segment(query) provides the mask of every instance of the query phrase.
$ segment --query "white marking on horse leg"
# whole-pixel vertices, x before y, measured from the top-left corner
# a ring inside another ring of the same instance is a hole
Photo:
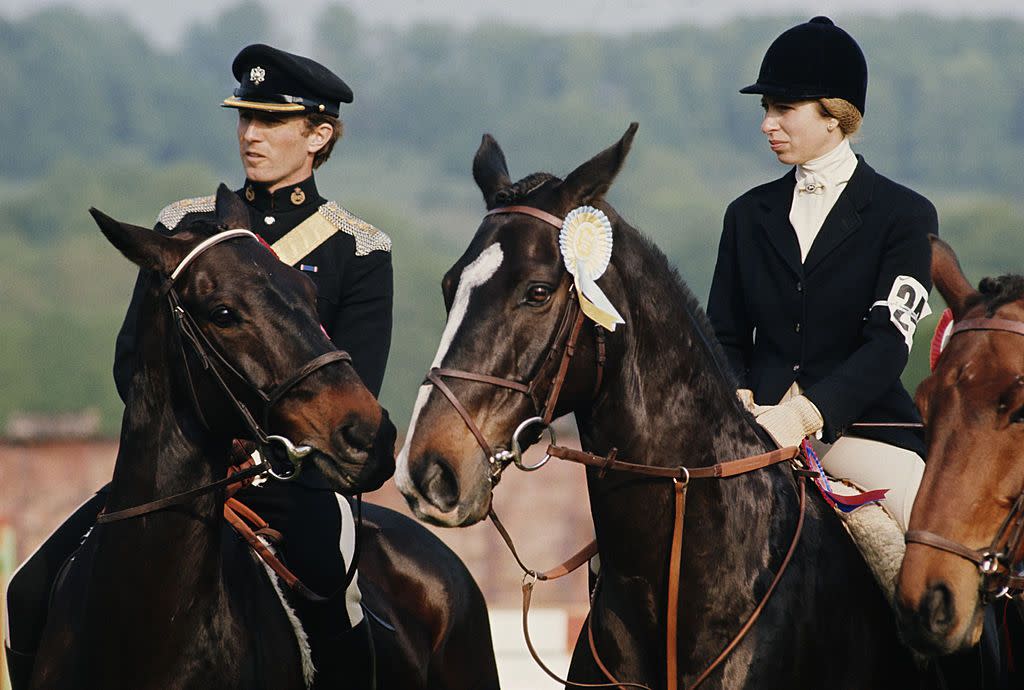
[[[465,267],[460,277],[455,297],[431,368],[440,367],[467,313],[471,292],[477,287],[487,282],[499,269],[503,260],[503,253],[499,244],[495,243],[486,248],[475,260]],[[395,481],[401,491],[408,496],[413,490],[413,484],[409,475],[408,463],[409,445],[414,433],[418,418],[426,404],[433,387],[426,383],[419,390],[405,441],[396,461]]]

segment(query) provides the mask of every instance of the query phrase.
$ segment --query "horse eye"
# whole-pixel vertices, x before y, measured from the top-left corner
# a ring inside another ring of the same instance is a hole
[[[536,284],[528,286],[526,294],[526,302],[532,306],[539,306],[547,303],[551,296],[552,290],[550,286],[542,284]]]
[[[213,309],[209,318],[211,322],[220,327],[229,327],[234,325],[237,321],[235,314],[232,310],[225,306],[221,305]]]
[[[1010,415],[1009,420],[1009,424],[1019,424],[1024,423],[1024,408],[1019,408]]]

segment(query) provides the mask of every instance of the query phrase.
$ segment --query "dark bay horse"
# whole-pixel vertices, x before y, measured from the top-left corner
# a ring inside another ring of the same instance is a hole
[[[513,184],[500,146],[487,134],[476,154],[472,171],[489,210],[465,253],[445,275],[442,285],[448,317],[431,374],[449,388],[450,399],[433,382],[420,388],[407,440],[398,458],[397,482],[417,516],[441,526],[468,526],[489,515],[494,481],[520,423],[554,404],[553,417],[574,413],[584,449],[604,457],[616,450],[634,463],[662,467],[702,467],[766,452],[765,438],[736,399],[734,383],[702,309],[661,252],[619,216],[603,199],[630,149],[635,124],[620,141],[562,178],[537,172]],[[793,559],[752,630],[700,686],[711,688],[918,688],[925,681],[898,639],[893,614],[852,542],[824,501],[810,500]],[[738,633],[768,588],[793,538],[800,515],[799,480],[785,463],[723,480],[691,481],[685,511],[676,643],[678,687],[690,687]],[[589,496],[600,555],[601,576],[590,617],[597,654],[617,681],[666,688],[666,643],[669,548],[673,526],[673,481],[588,467]],[[558,226],[569,211],[583,205],[596,207],[609,217],[614,235],[610,266],[597,283],[626,321],[611,333],[585,322],[558,396],[551,396],[568,308],[576,296],[560,250]],[[569,669],[570,681],[608,683],[582,634]],[[451,400],[456,400],[476,428],[473,432]],[[558,520],[559,515],[542,515],[537,521]]]
[[[211,484],[226,475],[232,438],[274,435],[287,440],[264,445],[269,450],[297,446],[306,463],[313,463],[336,491],[348,494],[375,489],[392,474],[395,428],[343,354],[335,349],[316,319],[314,286],[304,275],[280,262],[249,233],[226,229],[248,227],[248,210],[222,185],[217,194],[217,224],[201,220],[173,237],[118,222],[93,209],[92,214],[108,239],[135,264],[154,272],[140,323],[140,358],[125,411],[117,460],[104,518],[86,536],[55,593],[33,675],[33,688],[306,688],[315,677],[289,602],[295,594],[273,579],[244,542],[226,529],[223,518],[224,487],[145,514],[112,520],[135,506]],[[378,507],[367,507],[360,575],[378,657],[378,688],[472,688],[497,686],[486,611],[479,589],[457,557],[414,521]]]
[[[927,428],[928,460],[909,524],[906,553],[896,587],[907,638],[928,654],[946,654],[973,647],[981,638],[984,610],[1001,592],[1020,597],[1024,586],[1024,353],[1024,276],[1014,275],[983,279],[977,291],[966,279],[950,246],[933,237],[932,281],[953,312],[955,327],[930,376],[919,385],[915,398]]]

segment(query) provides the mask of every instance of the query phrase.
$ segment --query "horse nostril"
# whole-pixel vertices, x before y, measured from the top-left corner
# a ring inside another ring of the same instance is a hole
[[[922,598],[919,610],[921,618],[926,624],[928,630],[936,635],[943,636],[954,624],[954,610],[952,593],[946,585],[940,583],[929,588]]]
[[[335,434],[339,436],[345,445],[357,450],[365,450],[370,448],[373,444],[374,438],[376,434],[376,429],[372,429],[365,425],[354,421],[345,423],[341,428],[336,430]]]
[[[420,471],[415,473],[413,479],[421,494],[436,507],[446,513],[453,511],[459,502],[458,482],[454,473],[445,461],[434,458],[429,458],[419,465]]]

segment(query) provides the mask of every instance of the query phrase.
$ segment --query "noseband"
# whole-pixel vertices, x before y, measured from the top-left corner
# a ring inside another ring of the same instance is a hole
[[[523,464],[520,437],[528,428],[537,425],[549,431],[552,446],[557,442],[550,426],[570,363],[576,351],[577,344],[585,319],[573,286],[570,281],[566,301],[555,336],[528,384],[513,379],[449,368],[431,368],[422,383],[434,385],[450,403],[472,433],[487,459],[492,486],[497,484],[504,469],[511,463],[525,471],[537,470],[551,458],[549,454],[534,465]],[[505,388],[523,394],[529,399],[536,414],[522,422],[514,432],[509,444],[510,448],[497,450],[490,444],[469,413],[444,381],[445,378],[465,380]],[[522,214],[537,218],[559,230],[563,219],[536,208],[525,206],[510,206],[491,210],[486,216],[501,214]],[[599,389],[602,381],[605,358],[604,328],[595,323],[594,328],[597,345],[597,369],[594,387],[594,395]],[[545,374],[552,370],[550,386],[542,401],[540,391],[548,379]]]
[[[303,458],[313,450],[308,446],[296,446],[287,437],[266,434],[271,409],[297,385],[324,366],[339,361],[352,362],[348,352],[334,350],[313,358],[266,392],[230,364],[220,351],[208,338],[182,304],[174,284],[192,262],[210,248],[224,241],[245,237],[260,240],[249,230],[237,229],[220,232],[199,243],[178,265],[160,287],[160,293],[167,297],[190,396],[194,410],[204,426],[210,429],[197,395],[188,353],[185,346],[187,342],[205,370],[212,376],[231,404],[239,413],[266,461],[205,486],[127,509],[100,515],[98,522],[102,524],[150,513],[174,505],[182,503],[208,491],[252,477],[268,474],[279,480],[295,479],[301,470]],[[251,392],[261,402],[261,426],[245,404],[234,393],[219,369],[224,370]],[[271,463],[279,452],[291,468],[279,473]]]
[[[984,599],[989,600],[1004,596],[1014,596],[1024,593],[1024,493],[1016,501],[1002,523],[990,545],[985,550],[976,550],[937,534],[923,530],[908,531],[905,536],[905,543],[917,543],[956,555],[975,564],[982,578],[980,589]],[[976,318],[955,325],[949,337],[968,331],[1000,331],[1024,336],[1024,322],[994,318]]]

